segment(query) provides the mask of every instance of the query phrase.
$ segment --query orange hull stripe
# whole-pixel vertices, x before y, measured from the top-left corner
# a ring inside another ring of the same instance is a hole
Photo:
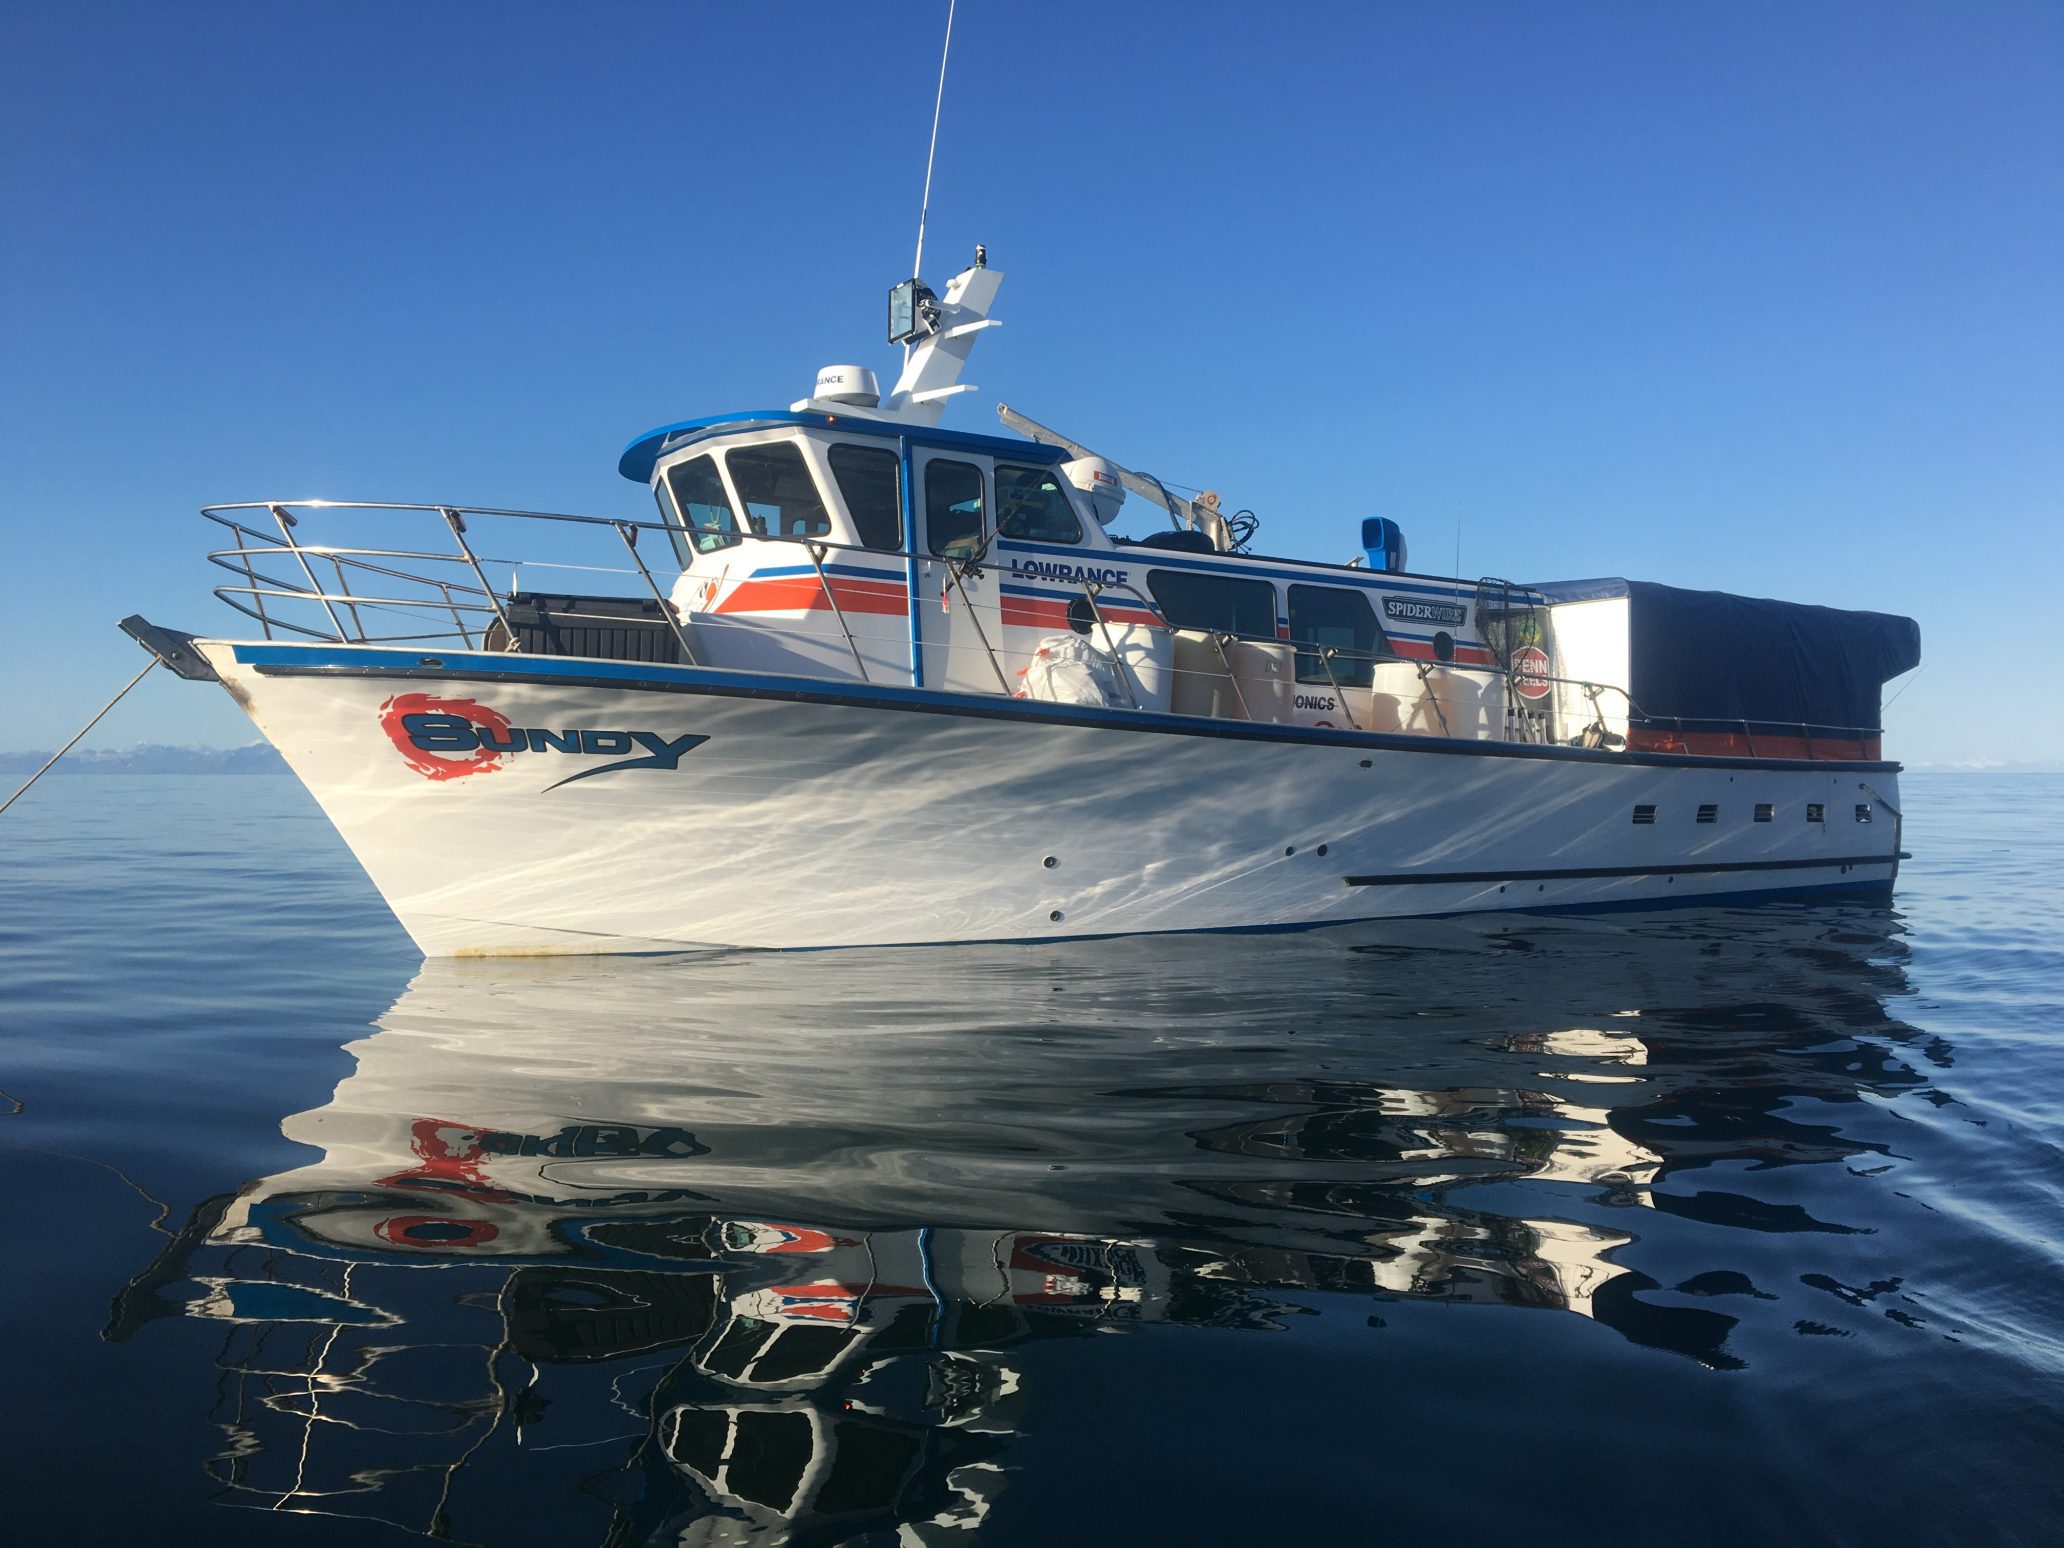
[[[1737,732],[1679,732],[1637,727],[1629,729],[1627,744],[1629,751],[1754,758],[1835,761],[1881,761],[1881,737],[1849,738],[1825,737],[1808,738],[1796,735],[1751,735]]]
[[[829,611],[831,604],[822,585],[814,576],[744,581],[729,591],[712,611],[718,613],[740,613],[792,611]],[[898,584],[832,577],[829,584],[841,610],[850,613],[898,615],[908,612],[908,591]]]

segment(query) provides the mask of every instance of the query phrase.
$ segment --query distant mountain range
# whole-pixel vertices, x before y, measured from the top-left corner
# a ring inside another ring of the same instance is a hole
[[[51,778],[61,774],[274,774],[288,772],[285,762],[269,744],[260,742],[229,749],[142,744],[126,749],[74,749],[51,770]],[[32,775],[51,756],[48,751],[0,752],[0,777]]]
[[[1954,773],[1963,774],[2052,774],[2064,772],[2064,764],[2053,760],[2032,760],[2012,761],[1990,760],[1972,760],[1959,762],[1939,763],[1906,763],[1905,772],[1920,774]]]

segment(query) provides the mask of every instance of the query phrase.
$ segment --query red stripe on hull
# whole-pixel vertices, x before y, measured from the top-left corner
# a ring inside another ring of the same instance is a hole
[[[1636,727],[1628,730],[1627,745],[1629,751],[1749,758],[1834,761],[1882,761],[1882,737],[1850,738],[1749,734],[1741,732],[1678,732]]]
[[[1438,660],[1432,643],[1407,640],[1392,640],[1389,646],[1395,655],[1414,660]],[[1494,658],[1487,649],[1458,643],[1453,650],[1453,661],[1460,664],[1486,666],[1494,664]]]
[[[743,613],[795,611],[828,611],[831,605],[820,582],[811,576],[742,581],[710,611],[717,613]],[[908,590],[896,583],[833,578],[829,582],[840,609],[847,613],[893,615],[905,614],[908,609]]]
[[[1055,600],[1003,596],[1001,600],[1001,620],[1006,627],[1040,628],[1052,631],[1066,630],[1072,627],[1068,614],[1069,603]],[[1158,626],[1161,620],[1144,610],[1099,603],[1102,616],[1110,623]]]

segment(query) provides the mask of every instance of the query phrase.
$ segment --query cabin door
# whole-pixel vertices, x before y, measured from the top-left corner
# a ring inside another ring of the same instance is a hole
[[[994,529],[993,470],[988,457],[925,451],[918,456],[915,497],[918,520],[917,566],[923,647],[924,687],[993,695],[1016,687],[1001,662],[1002,632],[999,609],[1000,590],[993,544]]]

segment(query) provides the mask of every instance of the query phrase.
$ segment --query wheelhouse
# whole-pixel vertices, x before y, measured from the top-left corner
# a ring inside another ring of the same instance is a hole
[[[1130,540],[1106,530],[1117,505],[1062,447],[886,421],[873,415],[792,408],[682,422],[644,435],[623,454],[621,472],[650,486],[683,568],[670,602],[693,625],[709,664],[747,670],[857,673],[872,682],[1041,697],[1039,660],[1074,636],[1113,664],[1118,707],[1371,729],[1402,729],[1414,719],[1408,706],[1375,704],[1373,695],[1427,701],[1417,721],[1444,734],[1483,734],[1482,706],[1461,704],[1470,671],[1491,668],[1491,654],[1468,625],[1466,593],[1453,580],[1223,553],[1200,532],[1180,528]]]

